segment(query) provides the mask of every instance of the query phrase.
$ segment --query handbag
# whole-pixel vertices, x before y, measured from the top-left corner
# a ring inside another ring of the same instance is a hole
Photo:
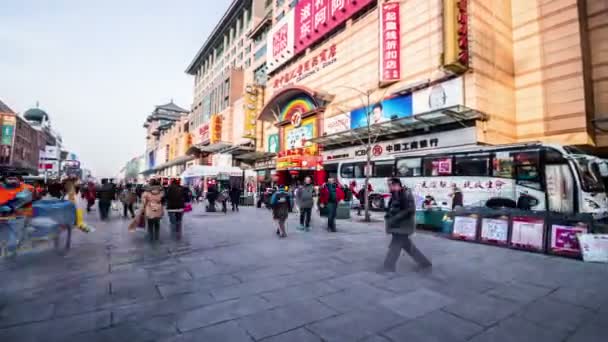
[[[193,210],[192,205],[191,203],[186,203],[184,208],[184,212],[191,212]]]

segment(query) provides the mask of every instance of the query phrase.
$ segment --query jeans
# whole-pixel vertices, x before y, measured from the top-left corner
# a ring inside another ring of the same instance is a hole
[[[135,216],[134,209],[134,205],[133,203],[127,204],[129,203],[123,203],[123,216],[126,217],[128,212],[130,213],[132,218],[136,217]]]
[[[183,214],[183,212],[169,212],[169,218],[171,226],[173,232],[177,233],[181,233]]]
[[[105,220],[108,219],[109,215],[110,208],[111,206],[111,202],[103,201],[100,200],[98,204],[100,213],[100,216],[101,220]]]
[[[239,209],[239,202],[238,200],[234,201],[235,200],[231,200],[232,207],[232,211],[237,211],[238,213]]]
[[[331,202],[327,204],[328,224],[328,230],[334,232],[336,231],[336,223],[337,207],[337,203],[331,203]]]
[[[312,210],[312,208],[300,208],[300,225],[304,226],[307,228],[311,227],[310,226]]]
[[[151,241],[158,241],[159,239],[160,225],[160,218],[149,218],[147,219],[148,229],[148,233]]]
[[[419,265],[423,267],[428,267],[433,265],[426,256],[419,250],[417,248],[410,238],[410,235],[400,234],[392,234],[392,239],[390,243],[389,248],[384,263],[384,269],[391,271],[396,271],[396,265],[402,249],[409,254]]]

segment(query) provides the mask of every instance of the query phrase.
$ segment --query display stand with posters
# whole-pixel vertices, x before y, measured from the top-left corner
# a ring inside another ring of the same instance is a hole
[[[468,241],[477,241],[478,234],[479,220],[479,215],[477,212],[466,210],[459,210],[454,213],[454,220],[451,238],[454,239]]]
[[[511,235],[508,244],[511,248],[541,253],[545,252],[546,248],[546,217],[545,213],[529,211],[517,211],[512,213],[511,220]]]
[[[582,258],[581,250],[578,238],[578,234],[586,234],[592,231],[593,218],[589,215],[581,214],[570,216],[551,214],[549,220],[549,227],[548,252],[552,254],[576,258]]]
[[[502,246],[507,246],[510,230],[510,214],[508,211],[498,210],[484,209],[481,214],[480,233],[480,242],[493,245]]]
[[[578,238],[581,248],[583,259],[586,262],[608,263],[608,234],[580,234]]]

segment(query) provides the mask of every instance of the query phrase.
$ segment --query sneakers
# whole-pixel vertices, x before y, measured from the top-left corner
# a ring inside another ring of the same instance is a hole
[[[306,230],[305,229],[304,225],[300,224],[297,228],[297,230],[302,231]]]

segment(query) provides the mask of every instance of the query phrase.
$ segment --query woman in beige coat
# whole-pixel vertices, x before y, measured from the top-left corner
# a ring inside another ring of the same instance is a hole
[[[143,213],[147,221],[148,233],[151,241],[159,241],[160,221],[163,215],[163,207],[162,205],[163,191],[157,179],[151,179],[149,188],[144,193],[142,197],[143,201]]]

